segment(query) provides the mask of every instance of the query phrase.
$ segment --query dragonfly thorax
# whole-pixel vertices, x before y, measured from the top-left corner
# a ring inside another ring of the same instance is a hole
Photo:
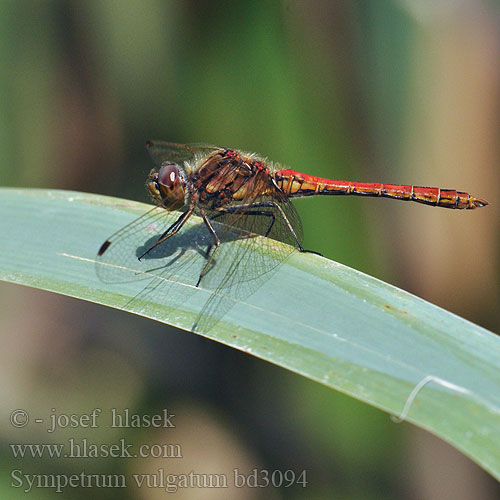
[[[148,189],[155,201],[168,210],[175,210],[185,205],[187,196],[187,179],[183,170],[178,164],[166,163],[160,167],[159,171],[153,170],[150,172],[147,184]]]

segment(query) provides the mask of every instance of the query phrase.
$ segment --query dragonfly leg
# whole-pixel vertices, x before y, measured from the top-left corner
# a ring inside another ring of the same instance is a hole
[[[210,267],[212,261],[220,245],[220,240],[211,223],[210,219],[206,215],[203,209],[200,212],[203,220],[208,230],[213,237],[215,242],[215,248],[213,252],[209,255],[211,248],[212,250],[212,245],[209,245],[207,249],[206,254],[207,261],[200,274],[197,282],[195,287],[198,287],[201,281],[201,280],[208,271]]]
[[[271,217],[271,220],[269,225],[264,235],[267,238],[276,220],[276,217],[274,213],[265,211],[248,210],[243,213],[243,215],[251,215],[264,216]]]
[[[213,245],[209,245],[204,256],[208,259],[204,267],[201,272],[196,286],[199,286],[202,278],[208,271],[215,255],[220,246],[220,239],[212,225],[210,220],[206,215],[202,209],[201,213],[203,220],[215,242],[215,249],[210,255]],[[238,205],[237,207],[229,207],[223,211],[214,215],[212,220],[228,213],[238,213],[238,211],[245,210],[241,215],[254,215],[271,217],[271,222],[265,234],[266,238],[273,227],[276,218],[274,213],[270,212],[253,210],[247,210]]]
[[[213,246],[212,242],[211,244],[208,245],[206,250],[205,253],[205,258],[208,259],[210,252]],[[210,226],[205,222],[210,233],[210,234],[214,235],[215,231],[211,225]],[[215,220],[214,219],[223,215],[224,215],[222,212],[211,217],[211,220]],[[218,241],[214,238],[215,243]]]
[[[161,240],[182,220],[185,215],[185,211],[184,213],[182,213],[174,223],[169,226],[167,230],[162,233],[158,238],[157,241],[159,241]]]
[[[305,251],[302,246],[291,224],[282,208],[276,202],[270,201],[265,202],[261,202],[242,205],[232,207],[228,207],[224,210],[235,209],[231,211],[244,210],[247,208],[273,208],[277,209],[286,224],[288,229],[292,235],[299,250],[299,251],[303,252]]]
[[[138,260],[140,260],[145,256],[153,249],[161,243],[178,232],[194,211],[194,205],[189,207],[189,209],[180,215],[178,219],[167,229],[151,247],[138,257]]]
[[[309,250],[301,248],[298,250],[303,253],[310,253],[323,257],[323,254],[320,253],[312,250]]]
[[[312,253],[317,255],[322,256],[322,254],[318,252],[304,249],[301,244],[294,230],[285,213],[281,207],[277,203],[270,201],[262,202],[251,204],[242,205],[230,207],[225,207],[225,212],[236,212],[239,210],[244,210],[248,208],[276,208],[285,222],[289,230],[293,237],[300,252],[307,253]],[[275,219],[273,216],[273,220],[270,226],[266,232],[265,236],[269,236],[268,235],[275,221]],[[270,212],[266,212],[267,215]]]
[[[244,210],[241,215],[254,215],[271,217],[270,224],[264,235],[266,237],[268,236],[276,220],[276,215],[272,212],[252,210]],[[222,212],[220,212],[212,216],[212,220],[218,217],[225,215],[229,213],[238,213],[239,210],[235,210],[241,207],[228,207]],[[248,206],[253,206],[252,204]]]
[[[272,218],[269,226],[264,235],[266,237],[268,236],[274,224],[276,219],[275,214],[271,212],[261,211],[253,211],[255,210],[249,211],[247,210],[240,215],[250,215],[267,216]],[[237,210],[227,210],[229,211],[220,212],[212,216],[211,219],[212,221],[217,218],[227,214],[228,213],[237,213]],[[213,246],[211,243],[207,248],[205,252],[205,258],[209,259],[208,258],[211,250]],[[238,208],[236,207],[228,207],[231,208]]]

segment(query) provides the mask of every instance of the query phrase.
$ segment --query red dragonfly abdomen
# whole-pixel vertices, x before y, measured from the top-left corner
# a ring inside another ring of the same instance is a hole
[[[378,196],[410,201],[448,208],[457,209],[472,209],[488,205],[487,201],[474,197],[467,193],[451,189],[445,189],[434,187],[373,183],[365,183],[324,179],[287,169],[276,172],[275,179],[278,186],[289,198],[316,195],[345,195]]]

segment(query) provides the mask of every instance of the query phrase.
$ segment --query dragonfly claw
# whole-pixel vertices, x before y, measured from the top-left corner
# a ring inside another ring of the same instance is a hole
[[[308,250],[301,248],[300,247],[300,252],[305,253],[310,253],[323,257],[323,254],[320,253],[312,250]]]

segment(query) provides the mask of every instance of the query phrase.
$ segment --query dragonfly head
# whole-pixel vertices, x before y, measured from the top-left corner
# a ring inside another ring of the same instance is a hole
[[[165,163],[160,167],[159,172],[153,169],[150,173],[147,183],[147,187],[156,202],[160,203],[163,207],[169,210],[175,210],[185,205],[187,193],[187,181],[185,173],[179,165],[175,164],[169,164]]]

